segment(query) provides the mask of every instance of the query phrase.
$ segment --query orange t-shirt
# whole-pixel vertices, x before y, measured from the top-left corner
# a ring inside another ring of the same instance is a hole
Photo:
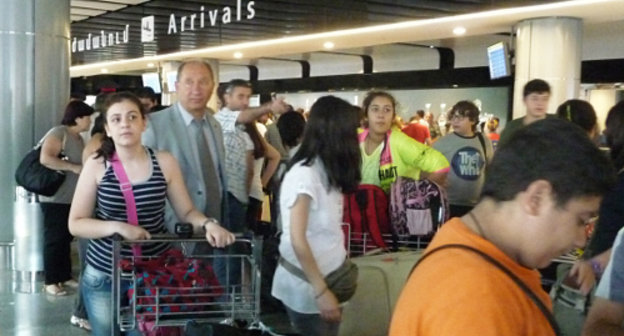
[[[438,251],[418,266],[408,280],[399,298],[393,314],[390,330],[390,336],[454,336],[459,335],[466,336],[555,335],[544,315],[528,296],[506,275],[474,252],[456,249]],[[519,265],[491,243],[474,233],[458,218],[454,218],[441,227],[428,249],[447,244],[462,244],[477,248],[494,258],[520,278],[546,305],[550,310],[552,306],[548,295],[541,288],[539,272]]]

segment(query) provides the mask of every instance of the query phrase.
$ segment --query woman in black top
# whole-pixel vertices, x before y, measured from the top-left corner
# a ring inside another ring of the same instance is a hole
[[[582,259],[576,262],[569,274],[577,276],[577,282],[580,286],[580,290],[586,294],[592,289],[597,279],[605,268],[609,260],[613,243],[619,230],[624,226],[624,204],[621,200],[624,190],[624,102],[623,100],[610,109],[607,118],[605,132],[612,160],[618,172],[618,181],[614,189],[604,197],[599,210],[599,219],[592,237]]]

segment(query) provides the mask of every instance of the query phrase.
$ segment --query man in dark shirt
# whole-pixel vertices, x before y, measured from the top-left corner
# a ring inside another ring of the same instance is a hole
[[[533,79],[524,86],[523,93],[523,101],[526,107],[526,115],[523,117],[515,119],[508,123],[507,124],[501,134],[499,144],[503,144],[508,139],[519,129],[536,121],[547,117],[547,109],[551,93],[550,85],[542,79]]]

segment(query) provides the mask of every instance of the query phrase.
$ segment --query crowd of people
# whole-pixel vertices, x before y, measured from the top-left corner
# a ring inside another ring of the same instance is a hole
[[[67,178],[57,194],[40,202],[44,215],[46,292],[51,295],[66,295],[65,287],[80,287],[72,323],[97,335],[111,335],[114,317],[111,312],[112,235],[117,234],[128,240],[149,239],[152,235],[173,231],[177,222],[190,222],[196,233],[204,233],[207,240],[192,247],[197,254],[234,243],[234,234],[255,228],[269,193],[275,201],[268,204],[273,218],[279,217],[280,262],[274,273],[271,294],[282,302],[295,329],[303,335],[338,335],[343,307],[324,278],[345,263],[347,256],[342,228],[343,195],[354,191],[362,184],[379,186],[386,194],[398,178],[427,179],[446,189],[452,219],[441,227],[407,281],[394,311],[389,335],[555,335],[557,328],[550,319],[551,301],[541,287],[538,269],[547,266],[552,260],[574,248],[587,248],[571,270],[582,292],[588,294],[602,276],[586,326],[588,335],[605,335],[604,330],[618,327],[624,320],[624,304],[621,262],[624,252],[618,231],[624,224],[619,197],[624,159],[624,102],[614,106],[608,114],[605,137],[610,150],[608,156],[595,144],[599,133],[593,106],[582,100],[566,100],[554,114],[546,114],[551,92],[547,82],[535,78],[524,86],[525,117],[508,122],[499,136],[499,118],[481,123],[479,107],[469,100],[458,101],[445,114],[449,132],[442,132],[434,116],[419,109],[406,127],[396,123],[398,103],[392,94],[382,91],[369,91],[360,108],[333,96],[320,97],[305,114],[293,109],[281,97],[251,108],[252,84],[235,79],[216,88],[220,109],[216,112],[207,107],[216,85],[211,66],[200,60],[183,61],[177,72],[176,90],[179,101],[168,107],[160,106],[149,89],[98,96],[94,109],[79,101],[69,102],[61,125],[50,130],[43,140],[41,163],[53,169],[66,171]],[[215,258],[213,268],[219,281],[241,281],[240,264],[225,258]],[[124,168],[136,199],[137,223],[129,223],[117,163]],[[72,279],[69,246],[73,236],[80,237],[81,284]],[[159,255],[169,248],[168,244],[154,242],[143,247],[145,255]],[[589,247],[584,227],[600,217]],[[283,264],[292,265],[303,273],[301,277]],[[237,250],[216,249],[217,255]]]

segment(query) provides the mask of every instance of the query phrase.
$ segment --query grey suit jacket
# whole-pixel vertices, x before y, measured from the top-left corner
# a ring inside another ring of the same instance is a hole
[[[143,144],[154,149],[168,151],[177,159],[189,194],[194,205],[198,210],[203,211],[205,206],[207,193],[220,193],[219,186],[206,186],[203,180],[202,168],[191,147],[187,129],[177,103],[167,108],[149,115],[148,126],[142,137]],[[212,130],[213,136],[216,141],[220,171],[224,173],[225,152],[222,129],[219,123],[207,109],[206,118]],[[166,226],[172,233],[177,219],[172,209],[168,204],[165,216]],[[226,190],[224,178],[222,178],[222,190]],[[226,213],[222,204],[222,216]],[[205,214],[211,217],[218,217],[213,214]],[[222,194],[222,203],[226,202]],[[220,222],[223,218],[217,218]]]

